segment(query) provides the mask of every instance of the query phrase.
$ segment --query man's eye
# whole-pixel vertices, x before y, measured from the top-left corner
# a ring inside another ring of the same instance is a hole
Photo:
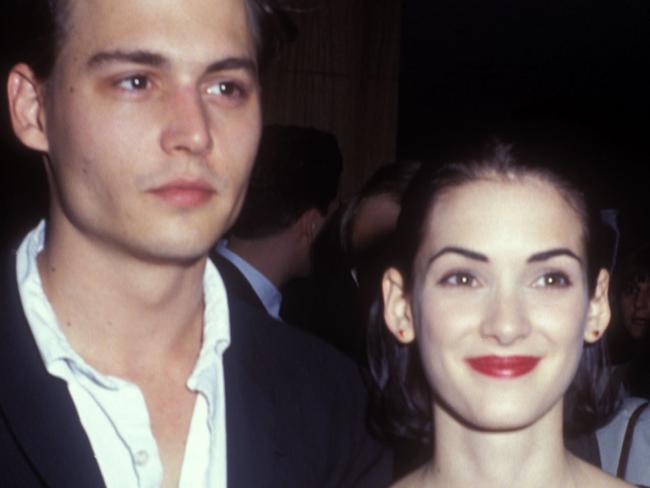
[[[211,95],[223,96],[230,98],[241,98],[244,94],[244,89],[237,83],[230,81],[221,81],[210,85],[207,89],[207,93]]]
[[[479,283],[475,276],[470,273],[466,272],[455,272],[446,275],[440,280],[440,284],[445,286],[477,287]]]
[[[630,297],[637,294],[639,291],[639,287],[633,282],[627,282],[629,283],[625,283],[622,287],[622,295],[625,296]]]
[[[539,288],[559,288],[571,286],[571,282],[569,278],[565,273],[559,272],[550,272],[544,274],[538,278],[534,281],[533,286]]]
[[[150,85],[150,81],[146,76],[142,75],[134,75],[121,79],[114,85],[119,88],[127,91],[131,91],[146,90]]]

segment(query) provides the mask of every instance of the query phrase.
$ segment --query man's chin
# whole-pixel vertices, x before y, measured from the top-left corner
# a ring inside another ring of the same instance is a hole
[[[191,267],[205,260],[210,252],[211,246],[199,245],[195,243],[183,245],[177,242],[175,246],[169,243],[165,246],[162,246],[151,249],[141,249],[136,257],[142,261],[163,266],[174,266]]]

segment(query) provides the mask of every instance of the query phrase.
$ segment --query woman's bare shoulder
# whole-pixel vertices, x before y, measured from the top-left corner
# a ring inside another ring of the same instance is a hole
[[[577,467],[576,486],[587,488],[628,488],[636,486],[623,480],[619,479],[600,469],[590,464],[576,458],[574,458],[577,463]],[[390,488],[422,488],[426,470],[426,465],[409,474],[392,485]]]
[[[604,471],[588,463],[581,461],[581,479],[584,481],[579,485],[588,488],[627,488],[635,486],[625,481],[615,477]]]
[[[392,488],[420,488],[422,485],[423,476],[425,471],[425,467],[423,466],[410,473],[389,487]]]

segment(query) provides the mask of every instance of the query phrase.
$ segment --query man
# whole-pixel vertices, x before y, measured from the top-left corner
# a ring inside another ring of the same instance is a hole
[[[366,436],[362,424],[363,398],[353,371],[320,345],[285,327],[264,327],[266,316],[235,300],[227,300],[220,276],[206,258],[213,242],[234,222],[243,199],[260,132],[260,90],[257,77],[264,34],[274,7],[268,0],[41,0],[33,12],[45,12],[43,43],[12,68],[8,78],[8,100],[14,133],[26,146],[42,153],[50,191],[49,217],[25,238],[9,268],[0,321],[0,466],[3,486],[129,487],[134,486],[233,487],[346,486],[377,482],[365,476],[382,453]]]
[[[312,246],[330,210],[337,193],[342,164],[342,158],[335,136],[312,128],[272,125],[264,129],[245,202],[242,211],[229,235],[229,239],[220,242],[214,258],[229,291],[238,295],[252,304],[264,308],[270,316],[278,318],[282,299],[281,288],[293,278],[307,276],[311,270],[311,254]]]

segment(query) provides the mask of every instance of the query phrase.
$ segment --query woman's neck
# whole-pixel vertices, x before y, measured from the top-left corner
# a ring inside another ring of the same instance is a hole
[[[486,431],[473,429],[452,416],[442,408],[434,405],[435,431],[435,453],[433,461],[421,471],[422,486],[443,486],[451,488],[456,487],[479,486],[483,488],[568,486],[572,486],[573,458],[564,448],[562,433],[562,402],[558,402],[553,408],[542,417],[530,425],[514,431]]]

